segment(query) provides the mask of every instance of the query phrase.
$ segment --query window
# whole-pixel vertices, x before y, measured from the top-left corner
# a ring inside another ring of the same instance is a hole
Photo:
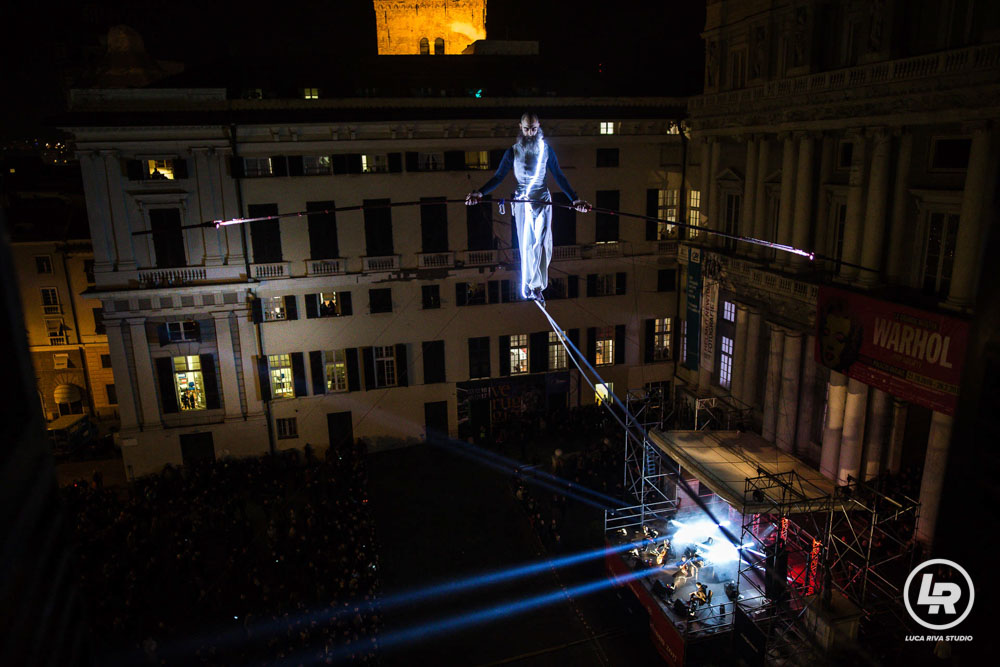
[[[734,302],[726,301],[723,304],[723,320],[728,322],[735,323],[736,319],[736,307]]]
[[[666,361],[671,359],[671,344],[672,320],[669,318],[654,319],[654,326],[653,357],[654,361]]]
[[[625,294],[626,279],[624,273],[607,273],[605,274],[588,274],[587,279],[587,297],[599,297]]]
[[[842,170],[850,169],[853,158],[853,142],[850,140],[841,140],[838,145],[837,158],[837,169]]]
[[[281,226],[278,218],[279,212],[278,205],[273,203],[265,204],[252,204],[248,206],[248,218],[270,218],[250,222],[250,228],[253,262],[257,264],[277,263],[282,261]]]
[[[392,312],[392,303],[391,288],[369,289],[370,309],[370,313],[383,313]]]
[[[733,357],[733,339],[723,335],[721,338],[719,376],[719,384],[724,388],[729,389],[731,384],[731,376]]]
[[[657,223],[657,240],[664,240],[675,237],[676,231],[676,226],[668,223],[671,222],[676,222],[679,208],[679,189],[659,189],[657,193],[657,210],[656,217],[661,221]],[[665,220],[670,222],[663,222]]]
[[[465,165],[466,169],[481,170],[487,170],[490,168],[489,151],[484,150],[480,151],[465,151]]]
[[[596,167],[619,167],[619,148],[598,148],[596,151]]]
[[[490,365],[490,352],[489,337],[478,337],[469,339],[469,357],[470,379],[483,378],[489,378],[491,374]]]
[[[115,384],[106,384],[105,386],[108,404],[112,405],[117,405],[118,403],[116,388]]]
[[[724,231],[728,234],[734,235],[739,235],[739,228],[740,212],[742,200],[742,195],[735,193],[725,193],[724,224]],[[724,247],[729,250],[736,250],[736,240],[731,238],[725,238]]]
[[[734,51],[731,55],[730,84],[730,88],[737,89],[746,87],[746,73],[747,49],[740,49]]]
[[[199,327],[197,321],[183,321],[181,322],[169,322],[166,324],[168,337],[169,342],[190,342],[199,340]]]
[[[435,39],[434,46],[434,55],[445,55],[445,43],[443,39],[439,37]]]
[[[104,314],[103,307],[97,307],[92,309],[94,321],[94,334],[103,335],[106,333],[106,328],[104,322]]]
[[[464,285],[465,289],[465,295],[464,304],[460,298],[458,305],[487,305],[488,285],[485,281],[478,283],[458,283],[457,287],[460,288]]]
[[[832,205],[833,209],[832,213],[833,229],[833,256],[835,260],[835,270],[839,272],[843,255],[846,224],[846,213],[847,209],[846,202],[842,200],[835,200]]]
[[[617,215],[597,212],[595,216],[596,229],[595,242],[599,243],[614,242],[619,241],[619,219]],[[615,190],[596,191],[596,207],[615,211],[619,209],[619,191]]]
[[[962,171],[967,168],[971,147],[971,139],[963,138],[941,138],[932,140],[930,169],[937,171]]]
[[[611,397],[613,394],[613,382],[609,382],[605,383],[599,383],[595,385],[595,404],[600,405],[607,403],[614,405],[614,401]]]
[[[375,368],[375,383],[377,387],[391,387],[396,386],[397,382],[395,351],[394,346],[375,346],[373,349]]]
[[[433,171],[444,170],[444,152],[418,152],[418,171]]]
[[[346,350],[324,351],[325,376],[327,393],[344,392],[348,390]]]
[[[361,167],[362,173],[389,173],[388,154],[361,154]]]
[[[339,250],[336,221],[336,215],[334,211],[335,201],[306,201],[306,207],[311,259],[317,260],[322,259],[331,259],[339,257]]]
[[[611,135],[615,134],[615,123],[613,122],[603,121],[599,123],[599,131],[601,135]]]
[[[700,190],[689,190],[688,209],[688,226],[689,224],[688,235],[689,238],[694,238],[698,235],[698,231],[697,227],[701,227],[700,210]]]
[[[285,304],[283,296],[262,297],[263,317],[264,321],[271,321],[286,320],[286,315]]]
[[[565,277],[550,277],[548,286],[544,292],[545,299],[551,300],[567,298],[567,278]]]
[[[200,357],[196,355],[180,356],[173,358],[174,376],[174,384],[177,394],[178,406],[181,411],[200,410],[206,409],[206,398]]]
[[[302,156],[303,170],[303,175],[327,175],[332,173],[331,166],[331,160],[330,156],[310,156]]]
[[[440,340],[436,341],[426,341],[422,344],[424,379],[424,383],[427,384],[446,382],[445,341]]]
[[[687,319],[681,320],[680,343],[680,356],[682,363],[686,362],[687,356]]]
[[[41,296],[44,314],[61,314],[61,307],[59,301],[58,292],[56,288],[41,288]]]
[[[112,368],[112,362],[110,354],[101,354],[100,357],[101,368],[107,369],[108,368]]]
[[[426,285],[422,286],[422,299],[423,309],[436,309],[441,307],[440,294],[439,286],[435,284],[436,285]]]
[[[566,349],[556,333],[550,331],[548,334],[548,368],[550,371],[563,370],[567,370],[568,364]],[[563,337],[568,335],[563,330]]]
[[[294,396],[294,388],[291,359],[289,354],[268,355],[268,364],[270,376],[271,389],[271,393],[274,398],[284,398]]]
[[[146,172],[144,175],[144,180],[174,180],[178,176],[175,166],[175,160],[169,159],[162,160],[145,160]]]
[[[251,158],[244,158],[244,176],[249,178],[256,177],[265,177],[273,175],[273,165],[271,157],[253,157]]]
[[[319,88],[303,88],[303,99],[319,99]]]
[[[51,274],[53,273],[51,261],[50,257],[47,255],[35,256],[36,270],[37,274]]]
[[[528,358],[528,338],[527,334],[510,335],[510,346],[509,350],[510,360],[510,371],[511,375],[522,374],[527,373],[529,369]]]
[[[657,275],[657,292],[673,292],[676,288],[676,273],[674,269],[659,269]]]
[[[181,215],[180,208],[153,208],[148,211],[156,268],[173,268],[187,265]]]
[[[56,370],[61,370],[70,368],[69,355],[64,353],[60,354],[53,354],[53,368]]]
[[[277,437],[279,439],[289,439],[298,437],[297,430],[297,419],[293,417],[291,418],[280,418],[276,419]]]
[[[614,348],[615,330],[613,326],[598,328],[596,334],[596,347],[595,366],[613,365],[614,361]]]
[[[926,294],[933,294],[940,298],[947,297],[951,281],[955,252],[956,239],[959,221],[959,215],[955,213],[931,212],[928,216],[927,233],[925,239],[923,268],[923,289]]]
[[[62,345],[67,344],[67,339],[65,326],[61,318],[46,318],[45,322],[50,345]]]
[[[424,37],[419,40],[419,55],[430,55],[430,47],[428,38]]]
[[[422,197],[420,201],[421,249],[423,253],[443,253],[448,251],[448,226],[446,197]]]
[[[393,243],[390,199],[380,199],[363,199],[364,213],[364,225],[366,248],[366,252],[369,257],[381,257],[393,255]]]

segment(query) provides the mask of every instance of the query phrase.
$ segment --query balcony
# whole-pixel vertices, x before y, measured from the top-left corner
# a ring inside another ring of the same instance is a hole
[[[46,315],[57,315],[62,314],[61,304],[51,304],[49,305],[43,305],[43,313]]]
[[[577,245],[569,245],[565,246],[555,246],[553,249],[552,261],[580,260],[582,256],[581,251],[581,246]]]
[[[154,288],[187,285],[197,281],[204,281],[207,276],[206,269],[197,267],[189,267],[187,268],[155,269],[137,271],[137,276],[140,287],[147,288]]]
[[[66,336],[49,336],[49,344],[53,346],[60,345],[68,345],[68,340]]]
[[[466,252],[465,266],[487,266],[496,264],[496,250],[470,250]]]
[[[261,280],[281,279],[291,277],[290,266],[290,262],[275,262],[277,263],[251,264],[251,274],[254,279]]]
[[[429,269],[440,268],[450,268],[454,266],[454,252],[440,252],[438,253],[422,253],[418,254],[418,264],[419,268],[425,268]]]
[[[388,256],[375,256],[362,258],[363,262],[363,270],[365,273],[374,272],[385,272],[399,269],[399,255],[390,255]]]
[[[678,250],[678,240],[662,240],[657,242],[657,254],[664,255],[676,255]]]
[[[337,275],[345,273],[345,261],[342,259],[324,259],[322,260],[306,260],[306,274],[309,276],[324,276]]]
[[[621,256],[621,243],[617,242],[607,242],[605,243],[597,243],[593,246],[592,255],[593,258],[612,258]]]

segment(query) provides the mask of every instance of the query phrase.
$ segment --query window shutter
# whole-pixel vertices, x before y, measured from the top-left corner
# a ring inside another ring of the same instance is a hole
[[[219,409],[221,406],[220,395],[215,366],[214,355],[210,354],[200,354],[200,363],[205,391],[206,405],[207,409]]]
[[[492,280],[488,282],[488,303],[492,304],[500,302],[499,285],[499,281]]]
[[[128,180],[138,181],[143,179],[143,163],[139,160],[126,160],[126,172]]]
[[[175,413],[179,411],[173,373],[173,360],[169,357],[155,358],[162,407],[165,414],[171,413]]]
[[[230,157],[230,176],[235,179],[245,177],[245,164],[242,158],[236,157]]]
[[[318,318],[318,294],[305,294],[305,310],[307,319]]]
[[[286,320],[298,320],[297,309],[297,298],[293,295],[285,295],[284,300]]]
[[[510,376],[510,336],[506,335],[499,337],[499,347],[500,359],[499,372],[500,376]]]
[[[258,375],[261,399],[265,402],[269,402],[271,398],[270,380],[267,357],[263,356],[257,356]]]
[[[357,348],[348,348],[345,353],[347,368],[348,391],[356,391],[360,390],[361,386],[358,352]]]
[[[498,169],[503,159],[505,149],[494,149],[489,151],[489,166],[492,171]]]
[[[568,293],[568,298],[577,298],[579,295],[579,277],[576,275],[570,275],[567,277]]]
[[[645,339],[644,344],[644,363],[648,364],[653,363],[654,351],[655,323],[655,319],[646,319],[644,322]]]
[[[361,351],[363,369],[364,383],[365,391],[376,388],[375,381],[375,367],[373,349],[370,347],[363,347]]]
[[[415,172],[419,171],[419,159],[418,152],[407,151],[405,154],[405,168],[407,172]]]
[[[615,326],[614,359],[614,364],[624,364],[625,362],[626,328],[624,324]]]
[[[511,280],[501,280],[500,283],[501,303],[508,303],[512,301],[511,296]]]
[[[200,322],[196,320],[192,321],[193,325],[193,330],[192,334],[193,336],[193,340],[200,343],[202,339]]]
[[[395,347],[395,357],[396,369],[397,385],[403,387],[408,386],[407,344],[397,344]]]
[[[618,272],[616,275],[616,295],[626,295],[626,289],[627,273],[623,272]]]
[[[446,378],[444,347],[444,340],[437,341],[426,341],[422,343],[424,376],[424,384],[429,384],[445,382]]]
[[[288,174],[290,176],[304,176],[304,167],[303,156],[299,155],[294,156],[290,156],[287,158]]]
[[[465,170],[465,151],[453,151],[444,151],[444,160],[445,170]]]
[[[597,290],[597,274],[588,274],[586,277],[587,284],[586,291],[586,297],[592,297],[596,296]]]
[[[457,282],[456,285],[456,306],[465,306],[467,303],[467,284],[463,282]]]
[[[271,156],[272,170],[272,175],[276,177],[281,177],[288,176],[288,168],[286,156]]]
[[[309,355],[310,359],[310,370],[312,378],[312,389],[313,395],[320,395],[325,394],[326,385],[325,370],[322,351],[310,351]]]
[[[177,158],[173,160],[174,174],[175,180],[181,180],[189,178],[188,163],[187,159]]]
[[[647,189],[646,194],[646,216],[653,218],[658,218],[658,189]],[[650,241],[656,241],[658,224],[656,220],[646,220],[646,231],[645,240]]]
[[[336,154],[331,156],[332,173],[336,175],[348,173],[348,155],[344,154]]]
[[[540,373],[548,371],[548,332],[544,331],[531,334],[529,338],[529,369],[531,373]]]
[[[292,352],[290,356],[292,366],[294,395],[296,397],[308,396],[305,371],[304,354],[301,352]]]
[[[571,345],[571,350],[575,350],[576,353],[579,354],[580,336],[580,331],[577,327],[573,329],[569,329],[567,333],[567,337]]]
[[[676,287],[676,271],[672,269],[662,269],[658,271],[658,291],[675,291]]]
[[[349,316],[353,314],[352,308],[351,291],[346,291],[344,292],[338,292],[337,294],[340,304],[341,316]]]
[[[362,165],[361,154],[347,154],[347,173],[357,174],[362,173]]]
[[[160,348],[170,343],[168,329],[167,324],[161,324],[157,326],[157,331],[159,342]]]
[[[587,330],[587,339],[586,360],[592,364],[596,364],[596,335],[597,329],[593,327],[589,327]]]
[[[395,152],[387,154],[388,169],[390,173],[399,173],[403,171],[402,164],[402,153]]]
[[[254,298],[251,302],[251,314],[253,323],[258,324],[263,321],[262,308],[262,300],[259,298]]]

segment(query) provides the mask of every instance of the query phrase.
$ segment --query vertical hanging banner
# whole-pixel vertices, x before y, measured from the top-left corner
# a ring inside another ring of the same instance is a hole
[[[712,373],[714,369],[714,360],[719,284],[716,280],[709,279],[705,281],[702,293],[701,318],[701,367]]]
[[[687,267],[686,296],[686,326],[686,357],[682,365],[691,370],[697,370],[699,359],[699,345],[700,337],[702,285],[701,264],[702,255],[699,248],[691,247]]]

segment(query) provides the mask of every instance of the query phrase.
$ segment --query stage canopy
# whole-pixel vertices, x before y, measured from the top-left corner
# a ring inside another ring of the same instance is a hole
[[[775,512],[778,505],[784,514],[827,510],[847,505],[847,498],[835,494],[835,483],[794,456],[782,451],[756,434],[736,431],[661,431],[649,430],[649,439],[659,449],[728,503],[747,514]],[[748,486],[747,479],[756,480]]]

